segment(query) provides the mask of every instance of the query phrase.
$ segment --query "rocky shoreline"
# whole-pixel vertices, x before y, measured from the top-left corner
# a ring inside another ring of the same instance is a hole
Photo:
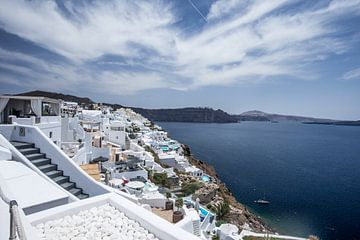
[[[226,202],[229,204],[230,210],[225,219],[226,222],[236,225],[240,229],[250,229],[256,232],[263,232],[276,233],[271,227],[264,223],[262,219],[253,213],[245,206],[239,202],[237,200],[230,191],[225,184],[218,176],[214,167],[196,158],[191,152],[189,146],[182,144],[183,151],[185,156],[189,161],[193,165],[199,168],[212,178],[212,182],[214,182],[218,187],[214,198],[216,202]]]

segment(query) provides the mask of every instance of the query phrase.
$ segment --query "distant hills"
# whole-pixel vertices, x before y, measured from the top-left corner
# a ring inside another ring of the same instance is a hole
[[[153,121],[158,121],[179,122],[190,122],[213,123],[233,123],[239,121],[231,115],[219,109],[215,110],[211,108],[191,107],[186,108],[170,109],[153,109],[131,108],[136,112],[140,114]]]
[[[134,107],[128,107],[152,121],[159,122],[163,121],[174,122],[189,122],[212,123],[232,123],[244,121],[255,121],[278,122],[288,121],[308,123],[309,124],[320,124],[343,125],[360,125],[360,121],[338,121],[330,119],[325,119],[290,115],[272,114],[256,110],[246,112],[239,114],[230,114],[220,109],[215,110],[211,108],[197,107],[193,107],[170,109],[149,109]],[[79,97],[72,95],[66,95],[61,93],[57,93],[42,91],[33,91],[22,93],[16,95],[29,96],[41,96],[75,102],[85,105],[90,105],[96,103],[87,97]],[[125,106],[119,104],[103,103],[103,105],[107,105],[117,109]]]
[[[271,114],[256,110],[252,111],[248,111],[243,113],[239,115],[233,115],[240,121],[260,121],[281,122],[286,121],[305,122],[333,122],[336,120],[318,118],[306,117],[301,116],[289,115]]]
[[[86,97],[79,97],[71,95],[67,95],[60,93],[56,93],[44,91],[35,90],[37,91],[33,91],[17,94],[15,95],[20,96],[41,96],[55,99],[59,99],[70,102],[76,102],[79,104],[84,104],[89,105],[94,103],[90,98]]]

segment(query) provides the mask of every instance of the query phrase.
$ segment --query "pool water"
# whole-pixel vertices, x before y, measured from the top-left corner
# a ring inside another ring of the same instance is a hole
[[[161,147],[161,150],[165,151],[169,151],[169,147]]]
[[[201,177],[203,178],[201,179],[205,182],[211,181],[210,180],[209,176],[205,175]]]
[[[201,207],[200,206],[199,210],[202,215],[207,216],[209,212],[205,209]]]

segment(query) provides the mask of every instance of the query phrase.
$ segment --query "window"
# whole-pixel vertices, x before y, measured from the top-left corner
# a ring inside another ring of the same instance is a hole
[[[111,129],[110,127],[111,131],[124,131],[124,127],[111,127]]]
[[[57,116],[58,114],[57,112],[59,107],[58,104],[54,103],[44,102],[42,102],[42,116]]]

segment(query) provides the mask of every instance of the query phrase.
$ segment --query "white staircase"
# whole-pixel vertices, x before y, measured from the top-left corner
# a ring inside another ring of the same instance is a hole
[[[192,220],[193,230],[193,234],[197,236],[200,236],[200,221],[198,220],[194,220],[193,222]]]

